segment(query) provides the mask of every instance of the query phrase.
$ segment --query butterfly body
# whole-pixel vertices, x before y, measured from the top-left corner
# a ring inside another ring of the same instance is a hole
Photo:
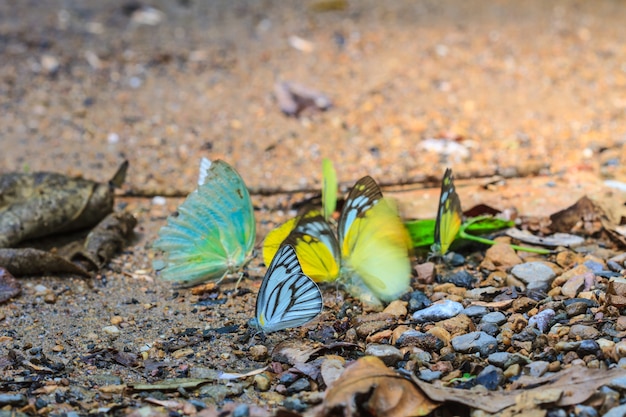
[[[318,287],[313,280],[303,273],[294,248],[289,245],[284,245],[278,251],[272,261],[264,278],[258,293],[255,311],[255,316],[251,324],[263,333],[268,333],[292,327],[301,326],[314,318],[321,312],[323,305],[322,294]]]
[[[251,258],[256,235],[253,209],[248,191],[242,179],[236,171],[225,162],[218,160],[211,162],[203,158],[199,185],[178,208],[178,215],[169,217],[166,225],[161,228],[152,247],[163,252],[163,258],[154,262],[155,269],[161,270],[161,278],[184,286],[193,285],[208,280],[219,280],[227,275],[237,273]]]

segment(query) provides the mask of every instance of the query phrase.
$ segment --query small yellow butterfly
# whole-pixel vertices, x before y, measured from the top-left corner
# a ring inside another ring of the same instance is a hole
[[[371,304],[378,304],[382,301],[390,301],[396,299],[409,289],[411,270],[408,254],[410,239],[393,202],[384,198],[377,184],[371,177],[367,176],[358,181],[350,192],[340,216],[338,224],[338,240],[334,235],[331,227],[318,211],[311,211],[287,222],[268,234],[263,247],[264,260],[268,262],[282,245],[288,244],[294,247],[304,272],[318,283],[332,281],[340,277],[341,281],[352,294]]]
[[[457,235],[460,229],[462,222],[462,212],[460,200],[453,183],[452,170],[447,167],[442,182],[441,191],[435,229],[434,243],[431,248],[433,256],[442,256],[446,254]]]

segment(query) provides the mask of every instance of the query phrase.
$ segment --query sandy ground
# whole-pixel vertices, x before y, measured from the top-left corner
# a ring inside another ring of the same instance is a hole
[[[435,184],[447,165],[455,168],[457,187],[465,208],[483,201],[499,208],[516,207],[521,214],[544,215],[562,209],[586,193],[622,206],[625,193],[603,187],[606,178],[626,182],[626,24],[626,7],[621,1],[496,1],[348,2],[343,10],[317,11],[325,2],[146,1],[158,11],[155,24],[147,24],[135,10],[137,2],[64,1],[34,2],[0,1],[0,172],[49,170],[106,181],[123,159],[130,159],[129,177],[118,201],[139,218],[136,236],[130,247],[93,281],[40,276],[28,280],[22,297],[0,307],[1,353],[16,350],[27,357],[34,346],[70,369],[70,379],[86,386],[103,385],[112,374],[125,382],[146,380],[146,375],[108,362],[94,364],[83,358],[97,347],[141,352],[145,348],[170,364],[177,364],[166,344],[189,328],[208,329],[243,323],[251,317],[258,281],[244,281],[251,292],[210,307],[194,305],[198,298],[159,281],[151,269],[150,241],[181,199],[170,197],[165,205],[155,205],[151,197],[165,195],[184,196],[195,184],[199,157],[222,158],[236,167],[252,191],[257,214],[259,240],[276,223],[285,219],[291,204],[309,193],[260,195],[280,191],[307,191],[319,189],[321,158],[333,158],[344,189],[362,175],[371,174],[399,199],[404,217],[435,217],[438,189]],[[330,95],[334,107],[325,112],[306,111],[298,118],[282,115],[272,92],[277,80],[297,81]],[[236,372],[258,367],[229,336],[206,338],[211,343],[194,345],[193,365]],[[45,303],[35,286],[42,285],[58,295],[54,303]],[[112,339],[102,329],[117,322],[122,334]],[[256,261],[249,274],[254,277],[265,273]],[[286,335],[271,336],[269,345]]]

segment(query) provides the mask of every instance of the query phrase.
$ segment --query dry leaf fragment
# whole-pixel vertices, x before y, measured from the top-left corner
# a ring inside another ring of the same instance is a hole
[[[85,258],[90,264],[86,266],[89,269],[99,269],[104,265],[124,246],[126,239],[130,234],[136,225],[137,221],[132,214],[125,212],[118,212],[110,214],[94,227],[87,236],[83,245],[78,247],[72,244],[58,252],[73,261],[78,261]]]
[[[41,172],[32,174],[12,173],[0,175],[0,248],[10,247],[24,240],[86,228],[95,224],[112,211],[114,198],[113,189],[123,181],[129,163],[124,162],[110,181],[104,184],[80,178],[71,178],[57,173]]]
[[[427,415],[440,405],[433,402],[420,391],[413,383],[386,367],[380,359],[370,356],[365,356],[346,368],[343,374],[327,389],[324,401],[320,410],[319,416],[337,415],[337,411],[341,409],[344,416],[376,415],[385,417],[422,416]]]
[[[49,252],[32,248],[23,248],[21,249],[0,249],[0,265],[8,270],[15,276],[32,275],[47,273],[67,273],[80,275],[88,277],[91,276],[88,271],[62,257]]]
[[[497,413],[522,401],[526,398],[535,401],[554,402],[556,406],[565,406],[583,403],[602,386],[608,384],[614,379],[621,376],[626,376],[626,369],[616,368],[606,370],[583,367],[573,367],[553,374],[537,378],[522,376],[511,386],[509,391],[502,392],[490,391],[474,391],[445,387],[439,387],[420,380],[414,376],[413,380],[430,399],[437,401],[451,401],[456,402],[491,413]],[[551,390],[544,396],[538,394]],[[523,393],[527,397],[520,397]]]

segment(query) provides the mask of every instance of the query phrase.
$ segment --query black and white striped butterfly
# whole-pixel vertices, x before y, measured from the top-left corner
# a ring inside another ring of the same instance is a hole
[[[252,325],[264,333],[268,333],[292,327],[300,326],[312,320],[322,311],[323,303],[322,294],[316,283],[303,272],[294,249],[291,245],[285,245],[279,249],[272,261],[264,278],[257,297],[255,318],[250,321]]]

